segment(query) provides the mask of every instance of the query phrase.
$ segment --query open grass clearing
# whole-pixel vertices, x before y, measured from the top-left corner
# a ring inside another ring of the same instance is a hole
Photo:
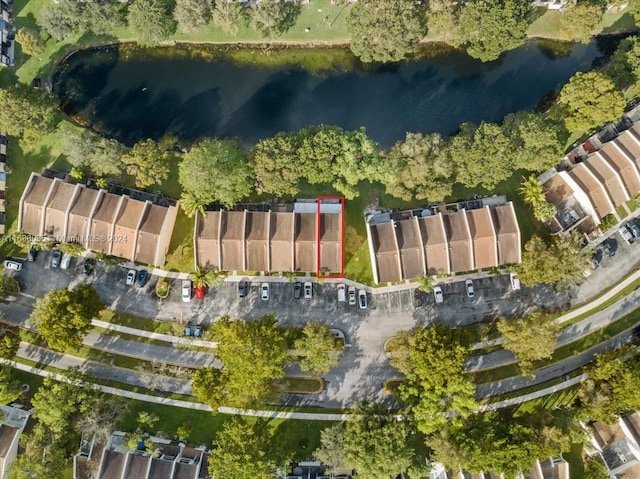
[[[311,394],[320,393],[324,387],[324,382],[322,379],[313,377],[291,376],[286,376],[282,382],[282,386],[285,392],[292,394]]]

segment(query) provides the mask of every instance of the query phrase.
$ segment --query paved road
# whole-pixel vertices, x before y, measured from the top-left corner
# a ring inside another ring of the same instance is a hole
[[[134,386],[188,395],[192,394],[190,381],[167,377],[145,372],[144,373],[127,369],[107,365],[66,354],[56,352],[26,343],[21,343],[17,357],[41,364],[49,365],[61,370],[65,370],[74,367],[78,367],[82,373],[101,379],[109,380]]]

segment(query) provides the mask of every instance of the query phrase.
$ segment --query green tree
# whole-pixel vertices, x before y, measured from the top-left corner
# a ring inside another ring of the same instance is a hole
[[[596,71],[582,73],[576,73],[561,90],[558,101],[566,107],[565,125],[569,131],[576,132],[586,131],[609,121],[615,120],[623,114],[625,105],[624,95],[615,86],[612,80],[604,74]]]
[[[384,184],[387,193],[404,200],[409,201],[413,199],[436,201],[442,201],[452,193],[453,177],[453,166],[447,155],[441,138],[439,134],[425,135],[418,133],[407,133],[405,139],[397,142],[388,152],[384,162],[384,171],[379,180]]]
[[[215,413],[225,397],[223,391],[225,378],[220,370],[214,367],[198,368],[194,373],[192,379],[192,389],[195,397],[201,402],[210,406]]]
[[[547,115],[538,114],[530,112],[521,112],[507,115],[503,123],[503,130],[512,143],[511,151],[515,156],[515,168],[538,172],[543,172],[558,164],[563,153],[564,141],[560,138],[564,130],[549,119]]]
[[[357,417],[347,422],[344,440],[344,447],[347,465],[356,470],[358,476],[373,479],[387,479],[406,472],[412,467],[416,454],[414,447],[415,432],[410,421],[397,419],[389,415],[388,410],[380,405],[373,406],[363,405],[357,409]]]
[[[20,289],[19,286],[19,282],[13,277],[4,275],[0,275],[0,301],[4,301],[9,297],[18,295]]]
[[[411,0],[360,0],[352,7],[348,20],[348,26],[351,38],[350,47],[353,53],[363,62],[398,62],[414,51],[416,44],[426,36],[427,28],[425,11],[426,7]]]
[[[111,139],[103,138],[87,130],[76,130],[66,129],[61,135],[63,140],[65,155],[69,163],[74,167],[89,170],[96,176],[120,176],[122,169],[122,156],[124,152],[124,148],[118,141]]]
[[[205,207],[207,203],[199,199],[194,195],[190,193],[183,192],[180,199],[180,205],[187,217],[191,218],[195,216],[193,215],[199,214],[203,216],[206,214]]]
[[[147,411],[138,411],[137,422],[138,428],[144,430],[149,431],[153,431],[158,422],[160,418],[157,414],[151,413]]]
[[[5,405],[14,401],[21,395],[20,382],[13,377],[11,367],[5,364],[0,364],[0,404]]]
[[[468,347],[464,345],[465,340],[461,332],[440,323],[428,328],[420,328],[414,331],[408,345],[407,360],[403,362],[406,369],[400,371],[407,377],[398,389],[398,396],[404,402],[412,406],[412,411],[418,429],[425,434],[431,434],[449,421],[456,421],[465,417],[478,406],[475,401],[475,388],[469,377],[464,374],[464,366],[468,353]],[[456,416],[448,419],[443,413],[451,413]]]
[[[51,348],[60,351],[77,350],[82,344],[82,338],[91,328],[91,321],[104,307],[95,289],[90,285],[81,285],[72,290],[66,288],[59,290],[51,290],[43,297],[37,299],[29,320],[37,326],[39,332]]]
[[[214,477],[218,477],[226,479],[246,479],[247,471],[251,471],[251,477],[258,479],[271,479],[279,463],[280,454],[270,426],[266,420],[260,419],[250,423],[239,417],[234,417],[230,421],[226,421],[220,431],[216,434],[212,451],[209,460],[209,474]]]
[[[515,169],[515,160],[511,152],[511,142],[505,135],[500,126],[496,124],[483,122],[477,127],[470,123],[464,123],[461,127],[460,133],[454,136],[450,142],[448,153],[456,170],[456,180],[465,186],[472,188],[479,185],[488,190],[493,190],[498,183],[510,177]]]
[[[538,313],[535,313],[525,317],[516,319],[502,319],[497,323],[498,330],[505,340],[502,346],[513,353],[518,361],[520,372],[524,375],[530,375],[534,362],[552,357],[557,342],[559,327],[553,320]]]
[[[126,26],[125,8],[119,0],[108,0],[100,2],[81,2],[81,11],[84,28],[98,35],[105,34],[111,34],[116,29]]]
[[[240,27],[247,24],[249,20],[246,9],[239,2],[227,2],[222,0],[215,2],[212,12],[212,19],[213,23],[222,29],[227,35],[236,36]]]
[[[63,448],[39,445],[35,446],[30,444],[24,452],[18,455],[12,463],[7,468],[7,479],[48,479],[56,477],[64,477],[66,466],[66,454]]]
[[[71,39],[75,33],[82,33],[85,27],[85,23],[83,19],[81,2],[66,0],[57,3],[53,2],[46,2],[39,12],[38,19],[38,25],[45,29],[54,39],[59,40]]]
[[[39,55],[44,51],[45,43],[36,29],[20,28],[17,33],[15,39],[21,46],[22,51],[29,56],[35,56]]]
[[[435,2],[430,2],[430,11],[428,15],[427,23],[429,32],[434,38],[438,38],[442,41],[455,48],[461,47],[465,42],[458,19],[458,13],[453,4],[436,11],[433,10],[432,5]]]
[[[296,134],[281,132],[272,137],[261,140],[254,146],[253,157],[254,169],[256,177],[258,193],[262,193],[278,195],[279,198],[296,196],[299,191],[298,183],[303,176],[301,165],[297,154],[301,139]]]
[[[59,243],[58,248],[63,254],[67,254],[71,256],[77,257],[81,256],[85,249],[84,247],[78,244],[74,243]]]
[[[207,25],[211,18],[211,12],[212,8],[208,0],[176,0],[173,15],[177,23],[179,30],[186,33],[190,33],[195,32]]]
[[[584,271],[590,267],[588,254],[582,250],[583,241],[578,232],[574,231],[569,237],[557,236],[552,238],[549,244],[536,235],[525,245],[525,250],[522,256],[522,262],[516,266],[521,283],[527,286],[533,286],[538,283],[549,284],[555,284],[559,287],[564,288],[568,287],[580,280],[583,276]]]
[[[583,479],[609,479],[610,477],[607,466],[604,463],[598,456],[593,456],[584,460],[584,472]]]
[[[640,364],[633,347],[629,347],[596,355],[596,360],[589,372],[590,377],[582,383],[578,394],[585,416],[590,419],[599,421],[609,424],[616,422],[620,414],[640,408],[640,396],[636,393],[640,387]]]
[[[466,41],[468,54],[484,62],[496,60],[503,52],[513,49],[525,43],[527,37],[526,32],[530,23],[530,17],[531,3],[525,0],[471,0],[463,5],[460,12],[458,21],[463,37]]]
[[[295,23],[301,11],[301,7],[298,3],[290,2],[278,2],[267,0],[258,3],[251,8],[251,21],[254,28],[263,38],[274,38],[280,36],[289,30]]]
[[[633,36],[620,41],[616,50],[612,56],[606,68],[606,72],[613,80],[618,88],[622,90],[629,86],[640,78],[640,38]]]
[[[167,152],[162,150],[157,143],[150,139],[146,139],[136,143],[131,150],[122,156],[122,161],[126,168],[127,173],[135,177],[135,183],[137,187],[144,188],[154,184],[161,184],[169,176],[168,156]]]
[[[31,140],[38,138],[52,131],[57,121],[57,105],[54,99],[45,90],[32,88],[20,83],[15,86],[0,89],[0,103],[2,107],[0,111],[0,128],[11,136],[24,136]]]
[[[271,314],[254,321],[248,322],[224,318],[217,320],[212,329],[213,335],[219,342],[216,354],[224,366],[218,376],[213,370],[194,376],[194,391],[204,393],[209,391],[211,398],[208,403],[213,407],[221,402],[238,407],[242,407],[254,404],[276,393],[275,382],[284,378],[284,366],[289,359],[283,332],[276,327],[277,321],[275,315]]]
[[[166,0],[136,0],[129,6],[127,19],[129,26],[136,34],[137,41],[141,46],[146,47],[156,46],[166,39],[175,32],[176,25],[171,12],[171,3]]]
[[[203,288],[218,284],[222,283],[217,281],[218,276],[216,275],[214,271],[210,271],[204,270],[197,268],[195,272],[191,274],[191,279],[195,288]]]
[[[556,213],[556,207],[552,204],[545,201],[541,203],[534,205],[533,209],[533,213],[535,218],[541,221],[545,221],[552,218]]]
[[[0,324],[0,358],[5,359],[13,359],[19,348],[21,339],[20,338],[18,327],[5,324]]]
[[[546,200],[544,189],[542,185],[536,176],[533,174],[528,177],[523,177],[518,190],[524,202],[531,206],[535,206],[537,204],[545,202]]]
[[[300,367],[303,372],[321,376],[326,373],[338,364],[339,358],[334,346],[334,341],[329,331],[329,327],[319,322],[313,321],[306,324],[302,331],[302,337],[296,340],[294,344],[296,355],[300,357]]]
[[[596,26],[600,23],[604,10],[604,3],[600,2],[593,2],[589,0],[581,0],[576,3],[570,3],[564,10],[560,18],[560,34],[565,40],[578,41],[585,44],[589,42]]]
[[[232,142],[228,140],[216,140],[206,139],[195,146],[185,154],[179,166],[179,181],[184,191],[190,194],[202,204],[218,202],[228,208],[233,208],[240,199],[247,197],[251,193],[254,183],[253,172],[246,155]]]
[[[337,423],[322,430],[320,437],[320,445],[314,452],[313,456],[327,467],[327,473],[332,474],[338,474],[342,471],[352,469],[347,465],[346,451],[344,446],[346,430],[344,423]]]
[[[88,437],[95,437],[97,442],[105,444],[122,419],[127,409],[128,403],[125,399],[116,396],[96,395],[89,408],[75,420],[75,429],[81,436]]]

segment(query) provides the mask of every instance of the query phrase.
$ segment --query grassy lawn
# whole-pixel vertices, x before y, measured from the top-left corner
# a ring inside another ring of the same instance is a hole
[[[162,321],[157,321],[117,312],[109,309],[103,309],[99,315],[99,320],[146,331],[154,332],[162,334],[177,335],[183,335],[182,326],[177,323]]]
[[[322,392],[325,383],[319,378],[295,376],[286,376],[283,381],[283,389],[288,393],[312,394]]]
[[[533,22],[528,29],[527,34],[530,38],[545,38],[563,40],[563,38],[560,34],[560,20],[562,13],[551,10],[547,10]],[[626,9],[617,13],[605,12],[600,23],[594,30],[593,34],[606,33],[614,33],[633,30],[637,29],[632,14]]]

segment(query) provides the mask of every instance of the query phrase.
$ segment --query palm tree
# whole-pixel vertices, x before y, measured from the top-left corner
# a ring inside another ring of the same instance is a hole
[[[538,180],[536,176],[532,174],[529,178],[524,178],[518,190],[524,201],[526,203],[534,207],[538,204],[546,202],[543,186]]]
[[[189,218],[193,217],[197,212],[204,216],[205,214],[205,205],[197,198],[193,194],[189,193],[183,193],[181,197],[180,205],[185,213]]]
[[[195,272],[191,274],[191,279],[193,283],[195,288],[200,289],[214,285],[218,285],[222,283],[225,277],[225,273],[216,271],[204,270],[197,268]]]

